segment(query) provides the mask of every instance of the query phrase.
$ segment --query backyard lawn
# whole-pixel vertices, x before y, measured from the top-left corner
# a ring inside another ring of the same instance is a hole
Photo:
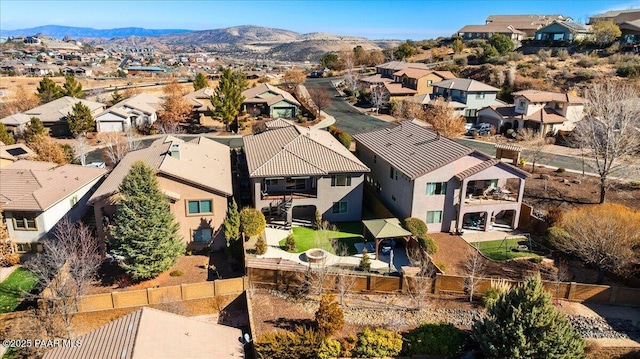
[[[0,313],[6,313],[14,311],[16,309],[23,299],[25,292],[30,292],[36,285],[38,281],[38,277],[30,271],[20,268],[18,268],[0,284]]]
[[[290,252],[299,253],[304,252],[312,248],[321,248],[331,253],[336,254],[335,247],[341,244],[345,246],[349,254],[352,255],[357,253],[354,243],[362,242],[362,226],[361,222],[349,222],[336,224],[338,231],[326,230],[315,230],[311,228],[303,227],[293,227],[292,231],[296,242],[296,249]],[[285,245],[286,238],[278,242],[281,247]]]
[[[526,238],[522,237],[523,238],[513,238],[502,240],[488,241],[471,243],[471,245],[477,248],[488,258],[498,261],[524,257],[540,257],[541,252],[535,250],[531,251],[528,247],[528,243]],[[518,250],[518,245],[526,245],[527,248]]]

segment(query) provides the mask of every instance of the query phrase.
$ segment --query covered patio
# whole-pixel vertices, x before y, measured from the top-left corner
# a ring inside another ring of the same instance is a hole
[[[383,219],[363,220],[363,236],[366,242],[368,232],[374,238],[375,246],[375,260],[379,259],[379,255],[380,243],[385,240],[391,240],[393,244],[395,239],[400,238],[404,240],[406,246],[412,235],[411,233],[403,228],[400,222],[397,218],[387,218]],[[390,244],[390,249],[392,252],[395,246]]]

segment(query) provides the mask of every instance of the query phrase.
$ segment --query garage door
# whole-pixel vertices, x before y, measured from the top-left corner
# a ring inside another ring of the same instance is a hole
[[[99,125],[99,132],[123,132],[122,123],[123,122],[100,122]]]
[[[273,115],[271,115],[275,118],[292,118],[293,116],[293,108],[289,107],[287,108],[274,108],[273,111]]]

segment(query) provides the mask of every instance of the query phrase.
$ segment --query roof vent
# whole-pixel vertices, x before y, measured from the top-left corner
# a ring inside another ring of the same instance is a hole
[[[169,155],[177,159],[180,159],[180,145],[178,144],[172,144],[170,148],[170,152]]]

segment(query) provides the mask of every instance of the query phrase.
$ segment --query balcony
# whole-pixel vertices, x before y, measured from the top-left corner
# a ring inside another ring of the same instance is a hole
[[[464,205],[489,205],[508,204],[512,204],[518,201],[518,196],[510,191],[505,189],[495,189],[497,190],[492,190],[485,194],[477,195],[468,194],[464,201]]]
[[[311,191],[277,191],[261,192],[261,200],[277,200],[281,199],[285,197],[295,199],[302,199],[317,198],[317,190]]]

